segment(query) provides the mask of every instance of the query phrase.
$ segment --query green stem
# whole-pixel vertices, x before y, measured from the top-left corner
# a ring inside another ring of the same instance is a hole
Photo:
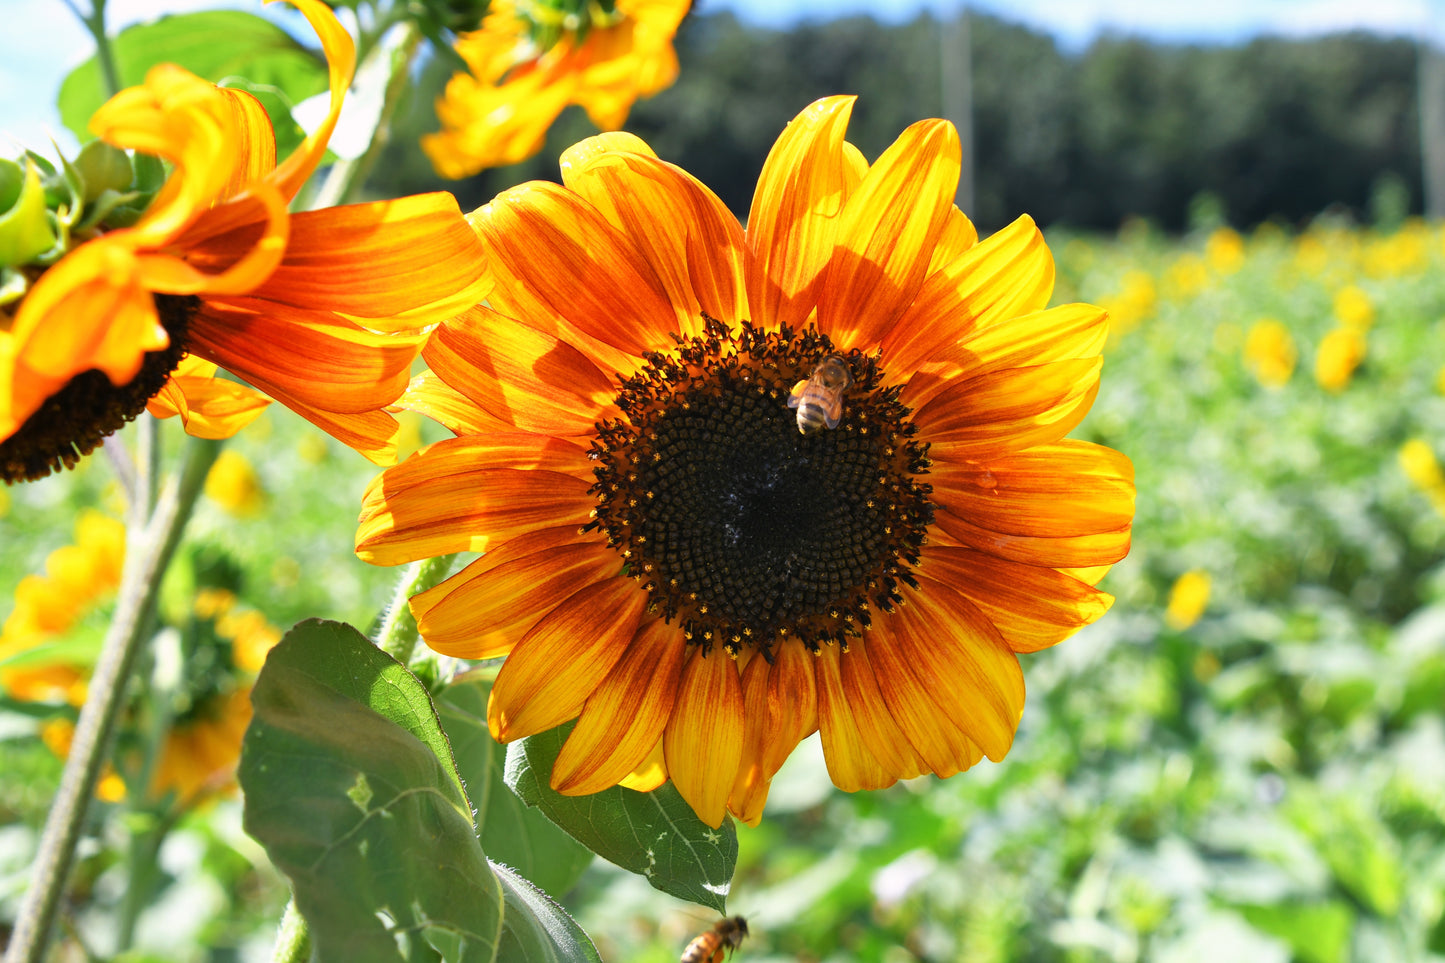
[[[437,584],[444,579],[450,570],[455,554],[416,561],[404,571],[377,635],[376,645],[404,665],[410,663],[418,638],[417,626],[407,601],[413,596]]]
[[[59,787],[40,838],[31,885],[22,900],[4,963],[42,963],[84,823],[121,709],[135,657],[142,644],[161,581],[210,468],[220,450],[220,443],[193,439],[180,477],[171,479],[162,492],[155,511],[144,527],[130,529],[122,580],[115,611],[92,674],[86,702],[81,709]]]
[[[279,928],[272,958],[273,963],[306,963],[311,959],[309,933],[304,919],[297,908],[294,898],[287,905]]]
[[[390,57],[389,70],[381,108],[368,147],[356,158],[338,161],[329,171],[325,180],[309,206],[314,209],[332,207],[352,200],[369,174],[389,140],[391,122],[408,85],[411,65],[419,49],[422,37],[415,25],[409,23],[405,28],[405,33],[395,45],[378,45],[371,51],[360,72],[363,76],[377,69],[372,57]]]
[[[87,29],[96,43],[96,55],[107,97],[115,95],[122,89],[120,78],[109,36],[105,26],[105,7],[107,0],[93,0],[90,15],[83,14],[71,0],[61,0],[65,4]]]

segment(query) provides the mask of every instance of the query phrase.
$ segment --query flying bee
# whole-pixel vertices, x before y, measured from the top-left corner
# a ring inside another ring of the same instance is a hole
[[[695,937],[684,950],[680,958],[680,963],[722,963],[725,953],[730,956],[732,951],[739,947],[744,937],[748,936],[748,927],[745,919],[741,915],[718,920],[711,929]]]
[[[793,388],[787,402],[788,407],[797,409],[796,419],[799,431],[805,435],[815,432],[824,427],[831,429],[837,426],[842,416],[843,406],[843,394],[854,382],[847,362],[840,355],[829,355],[816,366],[808,379],[798,382]]]

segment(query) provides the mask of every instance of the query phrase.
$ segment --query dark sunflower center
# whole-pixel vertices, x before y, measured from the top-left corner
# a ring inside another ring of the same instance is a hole
[[[170,345],[164,350],[146,353],[139,374],[127,384],[114,386],[106,375],[95,369],[80,373],[49,398],[11,436],[0,443],[0,478],[9,483],[38,479],[56,471],[71,468],[108,436],[141,414],[150,398],[159,392],[185,353],[189,323],[200,301],[193,297],[154,295],[160,321],[170,335]]]
[[[627,419],[598,424],[595,522],[626,561],[627,571],[651,593],[653,611],[681,622],[689,639],[706,647],[718,642],[733,652],[751,643],[768,655],[771,642],[791,634],[812,648],[857,634],[869,624],[869,604],[886,611],[899,599],[898,583],[908,583],[934,512],[928,498],[932,488],[915,480],[930,464],[894,388],[883,388],[877,361],[856,351],[841,354],[817,331],[763,333],[745,322],[738,333],[709,317],[704,336],[680,340],[677,352],[650,355],[643,370],[624,382],[617,402]],[[811,401],[825,408],[831,396],[816,391],[794,409],[788,403],[795,387],[821,383],[813,374],[830,358],[846,365],[851,382],[841,394],[836,428],[799,414]]]

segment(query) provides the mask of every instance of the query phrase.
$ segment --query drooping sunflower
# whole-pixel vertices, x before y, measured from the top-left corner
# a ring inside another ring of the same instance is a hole
[[[438,193],[287,215],[287,205],[322,159],[354,70],[354,45],[329,8],[318,0],[293,0],[317,30],[329,63],[331,100],[326,121],[278,166],[273,129],[260,103],[243,91],[220,88],[170,64],[152,68],[143,84],[120,92],[94,114],[90,129],[113,146],[163,158],[173,166],[169,177],[141,218],[131,226],[108,230],[104,223],[47,269],[27,268],[36,277],[21,301],[0,307],[0,476],[7,481],[36,478],[71,464],[148,405],[157,416],[181,414],[193,435],[225,438],[251,420],[267,402],[242,386],[215,378],[217,364],[382,465],[394,461],[395,420],[384,410],[405,388],[420,338],[397,333],[426,326],[475,301],[485,282],[479,247],[450,194]]]
[[[913,124],[871,166],[844,138],[853,98],[831,96],[808,107],[784,131],[765,162],[745,231],[711,191],[628,134],[599,135],[563,154],[563,186],[533,182],[505,192],[470,216],[498,278],[489,302],[438,328],[422,354],[430,366],[402,400],[456,433],[378,476],[365,495],[356,545],[362,558],[384,565],[461,550],[486,550],[479,560],[411,601],[424,639],[435,650],[463,658],[507,656],[490,697],[489,727],[504,742],[577,720],[550,776],[562,793],[591,793],[616,784],[647,790],[670,778],[701,818],[716,827],[727,810],[755,824],[772,777],[799,741],[818,729],[832,780],[844,790],[882,787],[929,771],[944,777],[1008,753],[1025,701],[1018,655],[1053,645],[1100,616],[1113,600],[1095,584],[1128,551],[1134,499],[1131,462],[1110,448],[1064,437],[1088,412],[1098,388],[1107,314],[1086,303],[1049,308],[1054,265],[1040,232],[1026,215],[982,242],[953,202],[961,155],[955,128],[940,119]]]
[[[616,130],[624,124],[635,99],[648,97],[673,84],[679,67],[672,40],[692,0],[564,0],[547,4],[494,0],[480,29],[461,35],[453,47],[470,69],[453,76],[435,106],[444,130],[422,138],[421,145],[442,177],[465,178],[486,168],[517,163],[539,152],[551,124],[569,104],[581,105],[599,130]]]

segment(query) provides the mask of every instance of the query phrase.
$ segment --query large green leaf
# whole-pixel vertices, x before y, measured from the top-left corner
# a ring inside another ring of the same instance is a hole
[[[1339,900],[1314,903],[1287,903],[1241,907],[1242,916],[1255,928],[1287,941],[1301,963],[1342,963],[1348,958],[1355,915],[1349,905]]]
[[[253,691],[254,718],[245,739],[239,774],[245,796],[244,825],[293,882],[297,905],[307,921],[318,957],[324,960],[421,960],[445,958],[463,963],[493,961],[501,936],[504,896],[476,838],[468,803],[425,688],[406,670],[345,624],[312,620],[299,624],[272,650]]]
[[[508,866],[554,898],[561,898],[593,860],[593,853],[535,809],[528,806],[504,783],[505,750],[491,736],[485,720],[490,678],[474,673],[457,680],[437,696],[438,711],[478,817],[482,847],[492,861]]]
[[[590,939],[564,909],[539,889],[503,865],[494,863],[492,867],[501,883],[506,903],[505,921],[497,956],[498,963],[565,963],[570,960],[579,963],[601,963],[601,959]]]
[[[293,104],[328,88],[328,71],[323,59],[297,42],[286,31],[261,17],[238,11],[216,10],[164,17],[152,23],[133,26],[119,33],[113,44],[122,87],[142,83],[148,69],[161,62],[175,63],[208,80],[218,82],[231,76],[243,76],[251,84],[277,88]],[[87,126],[90,116],[106,99],[97,61],[93,56],[71,72],[62,83],[57,101],[63,124],[83,140],[90,138]]]
[[[716,831],[700,820],[670,782],[649,794],[616,787],[588,796],[563,796],[548,785],[552,766],[571,728],[570,724],[516,742],[508,747],[505,779],[515,792],[592,851],[626,869],[643,875],[655,889],[724,912],[738,851],[736,833],[730,819]]]

